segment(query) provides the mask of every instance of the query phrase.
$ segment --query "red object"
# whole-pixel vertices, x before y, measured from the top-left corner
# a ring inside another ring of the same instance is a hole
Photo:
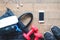
[[[39,38],[43,38],[42,34],[40,34],[38,33],[38,29],[36,27],[32,26],[31,30],[26,34],[27,33],[23,33],[23,35],[27,40],[31,40],[30,36],[31,36],[33,33],[35,37],[34,40],[38,40]]]
[[[34,27],[32,27],[32,29],[26,34],[25,32],[23,35],[27,40],[31,40],[30,37],[30,35],[37,31],[38,31],[38,29]]]
[[[43,35],[38,33],[34,33],[35,38],[33,39],[35,40],[39,40],[39,38],[43,38]]]

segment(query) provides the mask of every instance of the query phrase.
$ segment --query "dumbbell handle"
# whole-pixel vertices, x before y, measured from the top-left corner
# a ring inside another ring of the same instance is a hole
[[[38,40],[39,38],[42,39],[43,37],[43,35],[38,33],[34,33],[35,37],[34,40]]]
[[[40,38],[36,37],[35,38],[34,40],[38,40]]]
[[[32,30],[31,30],[26,34],[29,36],[34,32],[33,28]]]

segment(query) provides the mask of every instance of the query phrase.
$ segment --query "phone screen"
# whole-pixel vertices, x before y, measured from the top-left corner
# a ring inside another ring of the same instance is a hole
[[[39,12],[39,21],[44,21],[44,12]]]

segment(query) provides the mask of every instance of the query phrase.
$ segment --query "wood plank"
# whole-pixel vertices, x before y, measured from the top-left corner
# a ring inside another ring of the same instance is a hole
[[[10,8],[14,13],[16,15],[19,17],[21,15],[26,12],[28,12],[28,11],[33,13],[34,19],[32,23],[33,24],[37,26],[39,30],[39,32],[43,33],[49,30],[50,30],[50,29],[52,25],[56,25],[60,26],[60,4],[55,4],[57,3],[53,4],[55,3],[47,4],[40,3],[42,4],[37,3],[33,4],[31,3],[27,3],[29,4],[25,3],[24,3],[22,8],[20,5],[18,10],[16,5],[18,4],[11,4],[9,3],[5,5],[7,6],[4,6],[5,4],[0,3],[0,16],[1,16],[5,13],[6,9],[6,7]],[[43,24],[38,23],[39,19],[38,9],[39,10],[45,10],[45,14],[44,19],[45,17],[45,23]],[[24,22],[25,23],[27,23],[28,20]]]

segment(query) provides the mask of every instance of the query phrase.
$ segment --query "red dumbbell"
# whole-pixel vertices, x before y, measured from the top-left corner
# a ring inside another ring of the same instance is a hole
[[[33,39],[35,40],[39,40],[39,38],[43,38],[43,35],[38,33],[34,33],[35,38]]]
[[[23,35],[27,40],[31,40],[30,35],[31,35],[35,32],[39,30],[37,28],[32,26],[32,29],[26,34],[27,33],[23,33]]]

